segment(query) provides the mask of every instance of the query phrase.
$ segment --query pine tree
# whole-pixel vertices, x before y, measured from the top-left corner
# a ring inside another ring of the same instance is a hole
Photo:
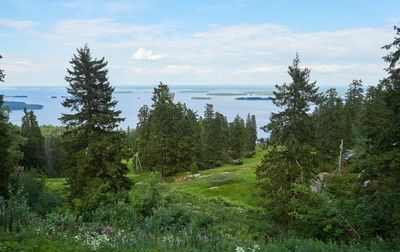
[[[349,86],[348,90],[346,94],[346,101],[345,105],[353,122],[357,126],[359,125],[361,118],[362,108],[363,110],[364,91],[363,87],[362,80],[353,80],[353,81]]]
[[[237,159],[241,157],[242,157],[245,148],[246,142],[246,131],[244,123],[244,120],[237,115],[234,119],[234,120],[230,125],[230,140],[231,156],[233,159]]]
[[[8,113],[4,106],[3,95],[0,94],[0,195],[4,196],[7,195],[8,189],[9,177],[12,170],[9,150],[11,141],[9,132]],[[0,83],[4,81],[5,76],[4,71],[0,68]],[[2,58],[0,54],[0,59]]]
[[[389,110],[389,106],[387,103],[387,89],[386,91],[385,86],[382,82],[376,86],[377,87],[372,86],[368,88],[366,94],[364,102],[364,108],[361,119],[362,130],[362,134],[366,141],[366,146],[368,146],[368,152],[375,155],[390,150],[393,146],[392,138],[393,136],[392,120],[393,116],[393,111]]]
[[[313,132],[311,118],[308,113],[311,103],[315,103],[318,96],[317,94],[318,88],[315,87],[316,82],[310,82],[309,78],[310,70],[307,68],[303,69],[299,68],[300,60],[298,54],[293,61],[293,65],[289,67],[288,73],[292,79],[292,83],[288,84],[285,83],[280,86],[276,85],[277,91],[273,92],[275,97],[273,103],[279,108],[283,108],[284,110],[280,112],[271,114],[271,122],[263,129],[270,133],[269,141],[273,144],[284,144],[290,140],[298,143],[299,144],[310,144],[313,138]]]
[[[313,144],[313,129],[310,115],[309,114],[310,105],[316,102],[318,96],[315,82],[310,82],[309,78],[310,72],[309,68],[301,69],[299,65],[300,60],[297,54],[291,67],[290,65],[288,72],[293,81],[290,84],[276,85],[277,91],[274,92],[275,97],[273,103],[282,110],[277,113],[272,113],[270,122],[264,129],[270,133],[269,142],[270,146],[270,150],[264,157],[261,164],[257,169],[257,177],[259,181],[262,196],[266,199],[266,209],[270,218],[282,225],[284,231],[288,232],[292,225],[291,209],[290,202],[297,197],[292,189],[295,184],[308,184],[313,173],[314,165]]]
[[[173,103],[172,96],[167,85],[160,83],[154,90],[152,100],[153,101],[152,108],[150,115],[150,123],[149,140],[146,148],[150,159],[148,164],[152,169],[160,172],[163,176],[176,172],[177,158],[177,139],[173,133],[176,132],[176,123],[175,119],[176,115],[176,107]]]
[[[35,169],[39,171],[44,171],[45,165],[44,140],[39,127],[38,122],[35,115],[33,111],[28,111],[24,108],[24,115],[22,119],[21,131],[21,135],[27,140],[22,147],[21,145],[21,149],[23,153],[23,158],[21,162],[26,170],[30,170]]]
[[[229,141],[229,127],[226,117],[218,112],[214,112],[213,104],[207,104],[204,114],[204,119],[202,120],[203,134],[203,144],[204,162],[207,167],[212,167],[218,165],[220,165],[227,160],[227,156]]]
[[[330,89],[326,91],[313,114],[315,127],[315,139],[318,156],[323,165],[329,164],[332,166],[336,166],[339,147],[342,138],[343,139],[346,147],[349,148],[348,143],[352,141],[352,133],[351,122],[342,100],[338,95],[336,89]]]
[[[3,104],[3,97],[4,96],[0,95],[0,195],[4,196],[7,195],[9,178],[11,171],[11,161],[9,157],[10,153],[9,152],[10,143],[11,141],[9,133],[8,120],[8,114]]]
[[[256,144],[257,138],[257,132],[256,119],[254,115],[247,114],[246,123],[245,125],[246,129],[246,150],[249,151],[255,151]]]
[[[103,58],[99,60],[92,58],[89,48],[86,44],[83,48],[77,50],[77,55],[74,55],[71,61],[71,69],[67,70],[66,80],[70,86],[66,89],[72,97],[64,99],[63,106],[70,109],[71,113],[62,115],[60,119],[66,127],[66,131],[63,136],[67,157],[65,161],[65,169],[70,187],[70,198],[76,209],[80,212],[92,210],[101,203],[106,203],[125,198],[130,187],[130,183],[126,175],[128,167],[120,162],[124,156],[123,140],[121,133],[115,129],[123,119],[120,116],[120,111],[114,110],[117,103],[112,97],[114,89],[110,84],[107,76],[108,70],[106,69],[107,63]]]
[[[185,107],[186,105],[178,103],[176,108],[177,108],[176,124],[177,152],[177,166],[178,170],[184,170],[188,171],[192,165],[196,164],[201,160],[201,156],[200,129],[197,119],[197,115],[191,110]]]
[[[149,163],[152,159],[149,155],[148,145],[149,141],[150,133],[150,111],[149,106],[145,105],[139,109],[138,118],[138,122],[136,128],[135,151],[139,156],[139,158],[144,169],[145,168],[151,169],[151,167]]]

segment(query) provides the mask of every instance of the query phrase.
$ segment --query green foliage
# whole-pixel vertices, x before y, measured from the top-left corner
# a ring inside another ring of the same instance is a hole
[[[244,122],[245,121],[238,116],[236,116],[233,122],[229,125],[230,141],[230,156],[235,159],[239,158],[242,156],[247,144],[246,137],[246,130]]]
[[[248,114],[246,121],[246,150],[251,152],[255,151],[257,138],[257,130],[256,119],[254,115],[252,115]]]
[[[197,115],[183,104],[177,104],[173,103],[172,96],[167,85],[161,83],[158,87],[154,89],[152,110],[145,105],[140,109],[138,117],[139,120],[137,128],[136,143],[136,150],[143,165],[146,170],[159,171],[163,176],[185,170],[189,170],[192,163],[201,161],[200,126],[197,120]]]
[[[64,99],[63,106],[71,110],[72,114],[64,114],[60,119],[66,128],[63,138],[64,149],[66,153],[63,164],[70,186],[70,199],[74,206],[76,211],[86,216],[102,203],[107,204],[120,200],[124,200],[127,196],[127,192],[130,187],[130,183],[126,176],[128,166],[120,161],[126,158],[122,132],[115,130],[123,119],[119,117],[121,112],[114,109],[117,103],[112,96],[114,89],[110,84],[107,77],[108,70],[106,69],[107,63],[104,59],[92,59],[89,48],[85,46],[77,50],[78,54],[73,56],[71,62],[72,70],[67,69],[68,73],[65,79],[71,85],[67,90],[72,97]]]
[[[231,125],[231,131],[225,116],[220,113],[214,111],[212,104],[207,104],[204,119],[198,118],[196,113],[187,108],[185,104],[178,103],[174,103],[170,92],[168,86],[161,83],[158,87],[154,89],[153,98],[153,104],[151,109],[145,105],[139,110],[138,119],[138,123],[135,136],[135,152],[139,153],[139,158],[145,170],[158,171],[164,176],[183,171],[190,171],[194,165],[201,169],[223,164],[229,160],[228,154],[231,153],[232,157],[239,158],[243,155],[249,141],[247,138],[257,138],[253,135],[248,135],[243,120],[238,116]],[[255,123],[255,117],[253,116],[248,125],[248,131],[254,131]]]
[[[45,177],[39,177],[37,173],[33,172],[25,172],[20,175],[14,179],[14,187],[20,188],[21,192],[25,196],[28,205],[33,212],[42,216],[43,216],[52,211],[57,207],[64,203],[64,199],[59,192],[49,191],[45,190]]]
[[[227,120],[225,116],[218,112],[214,112],[213,104],[207,104],[202,122],[203,134],[202,133],[203,144],[204,162],[206,167],[210,167],[221,164],[227,160],[228,153],[229,135],[229,129]],[[240,145],[239,148],[243,148]]]
[[[26,195],[21,187],[10,187],[9,194],[9,198],[6,200],[0,196],[0,226],[2,226],[4,231],[13,231],[18,232],[25,228],[29,228],[29,225],[36,221],[37,217],[35,213],[33,213],[29,207],[28,202]]]
[[[8,113],[3,105],[3,97],[4,96],[0,95],[0,195],[6,196],[8,192],[7,190],[8,188],[9,179],[12,169],[12,161],[10,157],[10,149],[11,138],[9,132]]]
[[[140,214],[144,216],[148,216],[152,215],[156,208],[157,208],[165,204],[163,195],[164,191],[164,189],[160,183],[161,179],[160,174],[158,173],[152,173],[149,180],[148,179],[148,184],[146,190],[144,194],[142,194],[142,198],[139,197],[135,199],[135,202],[137,202],[136,208],[137,208]]]
[[[264,130],[270,132],[270,143],[275,144],[281,144],[287,141],[291,141],[295,140],[298,144],[309,145],[313,142],[313,127],[310,115],[308,114],[311,104],[316,102],[318,97],[317,91],[316,82],[310,82],[310,69],[307,68],[301,69],[299,65],[300,63],[299,55],[297,53],[292,65],[288,67],[288,75],[292,78],[292,82],[288,84],[276,85],[276,91],[274,91],[274,98],[273,103],[279,108],[284,110],[277,113],[271,113],[270,122],[264,128]]]
[[[41,126],[41,131],[44,138],[44,148],[46,163],[46,170],[45,172],[48,177],[59,177],[62,173],[63,159],[64,161],[66,153],[63,148],[62,137],[65,131],[64,127],[53,126],[49,125]]]
[[[11,166],[15,168],[19,166],[21,164],[24,157],[23,147],[27,141],[27,139],[21,135],[20,128],[21,127],[11,124],[9,124],[9,133],[11,141],[9,149],[9,155],[11,162]]]
[[[320,165],[331,167],[336,166],[338,159],[339,147],[342,139],[343,139],[347,150],[353,141],[352,130],[352,126],[348,111],[344,106],[342,100],[338,95],[335,89],[329,89],[321,98],[316,109],[314,110],[313,117],[315,128],[315,144],[317,151]],[[326,171],[326,167],[324,167]]]
[[[346,101],[345,106],[353,122],[357,125],[359,125],[360,121],[361,114],[363,109],[364,91],[363,87],[362,80],[353,80],[351,84],[349,86],[348,90],[346,94]]]
[[[270,219],[282,225],[283,231],[287,233],[294,223],[290,214],[293,210],[290,203],[295,197],[292,187],[297,184],[304,185],[308,185],[315,168],[315,155],[313,155],[313,149],[314,141],[312,119],[308,112],[310,108],[310,104],[317,100],[317,89],[314,82],[310,83],[309,78],[310,70],[306,68],[302,70],[299,66],[300,60],[298,54],[290,67],[288,72],[292,79],[292,83],[280,86],[276,85],[274,104],[283,110],[277,113],[272,113],[270,123],[263,128],[270,133],[269,142],[272,148],[265,156],[261,164],[257,169],[257,177],[259,181],[260,191],[261,196],[265,198],[265,208]]]
[[[26,141],[21,148],[23,154],[23,158],[20,163],[23,165],[25,170],[31,170],[35,169],[39,171],[43,171],[45,166],[44,145],[44,139],[42,135],[35,115],[33,111],[27,111],[25,108],[23,119],[22,117],[21,136],[26,139]]]

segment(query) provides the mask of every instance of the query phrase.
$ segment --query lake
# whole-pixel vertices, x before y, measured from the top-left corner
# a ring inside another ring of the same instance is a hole
[[[258,128],[266,124],[269,120],[270,113],[278,110],[270,100],[236,100],[236,98],[243,97],[267,97],[271,96],[275,86],[232,86],[228,87],[224,86],[198,86],[171,86],[170,89],[174,96],[174,101],[184,103],[190,108],[197,112],[198,115],[203,115],[205,107],[207,103],[213,104],[215,110],[227,116],[228,121],[232,121],[235,116],[238,115],[245,119],[248,113],[255,115]],[[40,125],[48,124],[55,125],[62,125],[58,119],[62,113],[68,112],[60,103],[65,99],[61,96],[67,96],[66,87],[6,87],[3,85],[0,89],[0,94],[5,94],[4,101],[19,101],[31,104],[40,104],[44,106],[41,110],[34,110]],[[128,126],[135,129],[137,122],[137,115],[139,110],[144,104],[151,105],[151,99],[154,86],[119,86],[115,88],[114,97],[118,102],[117,109],[122,111],[122,117],[127,118],[119,125],[125,130]],[[10,114],[10,121],[14,124],[20,125],[23,111],[14,110]],[[266,133],[258,129],[258,137],[265,137]],[[23,96],[21,97],[9,97],[11,96]]]

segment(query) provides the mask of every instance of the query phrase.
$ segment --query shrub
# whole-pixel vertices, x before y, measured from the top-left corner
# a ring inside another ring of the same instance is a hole
[[[0,224],[4,230],[9,231],[19,231],[25,228],[29,228],[30,226],[29,224],[37,220],[37,215],[30,210],[26,196],[22,188],[14,188],[10,187],[9,194],[9,199],[7,200],[0,196]]]
[[[103,205],[96,209],[91,220],[92,222],[96,222],[102,225],[104,225],[121,228],[131,230],[141,222],[142,220],[141,216],[138,216],[136,210],[127,203],[123,202],[119,202],[114,205]]]
[[[235,165],[242,165],[243,164],[243,160],[239,159],[234,159],[236,160],[232,160],[232,164]]]
[[[190,220],[191,222],[191,217],[189,213],[183,208],[178,206],[172,207],[165,207],[159,208],[155,210],[152,216],[146,218],[146,228],[150,231],[158,231],[181,230],[189,226]]]
[[[164,187],[160,184],[161,178],[160,174],[155,172],[156,173],[151,173],[145,193],[141,195],[137,195],[137,197],[134,202],[135,207],[140,214],[145,217],[152,215],[154,210],[155,209],[165,204],[165,193],[166,191]]]
[[[27,200],[27,203],[31,210],[40,215],[43,216],[50,212],[58,206],[62,205],[65,200],[63,196],[60,192],[48,191],[45,190],[45,179],[34,172],[25,172],[19,177],[13,179],[16,187],[21,189]]]

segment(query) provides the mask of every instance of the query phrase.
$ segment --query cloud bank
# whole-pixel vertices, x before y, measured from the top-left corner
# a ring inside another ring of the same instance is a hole
[[[34,21],[0,20],[0,25],[19,30],[30,30],[25,39],[34,39],[49,45],[34,56],[29,50],[22,47],[20,52],[12,54],[4,53],[4,66],[9,62],[13,63],[11,68],[7,69],[7,82],[18,85],[24,80],[30,80],[34,85],[44,81],[34,76],[32,71],[23,72],[14,70],[18,68],[18,59],[27,57],[31,59],[20,64],[23,69],[35,64],[35,69],[49,78],[46,83],[63,83],[62,78],[65,74],[65,68],[76,48],[88,43],[96,57],[105,56],[109,63],[111,80],[119,84],[152,84],[162,80],[174,84],[223,84],[227,83],[242,84],[274,84],[283,82],[288,80],[286,69],[290,65],[295,53],[299,51],[303,66],[311,67],[311,78],[317,80],[320,85],[333,85],[350,83],[352,79],[363,79],[366,84],[376,84],[384,75],[385,64],[381,57],[387,53],[379,48],[393,40],[393,32],[391,27],[376,28],[366,27],[328,31],[304,32],[280,25],[267,23],[226,26],[211,25],[201,31],[183,31],[173,25],[159,24],[144,25],[123,23],[110,19],[68,19],[54,23],[44,30],[39,30],[40,25]]]

